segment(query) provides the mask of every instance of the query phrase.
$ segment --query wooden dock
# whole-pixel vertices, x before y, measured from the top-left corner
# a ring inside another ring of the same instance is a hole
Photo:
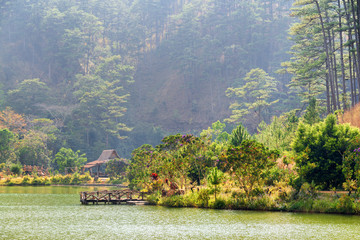
[[[105,190],[104,191],[86,192],[81,192],[80,195],[80,200],[81,204],[85,204],[86,205],[90,203],[95,204],[103,203],[106,204],[120,204],[124,203],[134,205],[146,205],[147,203],[144,199],[144,195],[145,193],[137,191],[127,189],[125,190],[113,190],[109,191]]]

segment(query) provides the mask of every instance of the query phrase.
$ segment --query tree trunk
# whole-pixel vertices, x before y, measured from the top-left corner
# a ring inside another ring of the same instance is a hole
[[[320,20],[322,31],[323,38],[325,51],[326,51],[326,69],[328,70],[327,77],[327,86],[330,86],[331,90],[331,98],[332,100],[334,96],[334,92],[332,80],[332,75],[330,69],[330,57],[329,50],[327,42],[326,34],[323,19],[321,14],[321,10],[319,4],[317,0],[314,0],[314,1],[316,5]],[[328,103],[328,107],[327,111],[329,114],[332,110],[331,109],[331,105],[330,103],[329,105],[330,99],[327,99]],[[331,103],[334,104],[334,102]],[[327,98],[329,97],[328,95]]]
[[[357,101],[356,96],[356,86],[355,77],[356,68],[353,68],[352,61],[352,55],[354,55],[354,47],[353,42],[351,45],[350,43],[348,47],[349,55],[349,68],[350,78],[351,92],[351,96],[352,106],[354,106],[355,105]],[[352,28],[350,22],[351,22],[350,17],[349,9],[348,8],[348,4],[350,4],[350,0],[347,2],[344,0],[343,1],[343,3],[345,12],[346,20],[346,24],[348,28],[348,41],[351,42],[353,41],[352,36]]]
[[[337,73],[336,55],[335,52],[335,35],[333,30],[331,31],[332,35],[332,49],[334,72],[334,80],[336,93],[337,109],[341,109],[340,102],[339,91],[339,87]]]
[[[355,7],[354,0],[351,0],[351,6],[353,18],[353,22],[354,26],[353,26],[355,34],[355,39],[356,45],[355,47],[357,55],[354,60],[354,61],[356,68],[356,77],[358,85],[358,89],[360,90],[360,81],[359,72],[360,68],[359,64],[360,52],[359,25],[359,19],[356,17],[358,17],[356,13],[357,13],[359,12],[359,9],[358,9],[360,6]],[[357,9],[357,10],[355,13],[355,9]],[[357,100],[360,101],[360,99]],[[360,98],[360,95],[359,96]]]
[[[341,70],[342,82],[342,86],[343,94],[342,92],[343,98],[343,109],[345,110],[348,108],[347,105],[346,86],[345,77],[346,77],[345,74],[344,59],[343,44],[342,25],[342,21],[341,6],[340,0],[338,0],[339,20],[339,29],[340,29],[339,33],[340,45],[340,54]]]
[[[356,87],[353,76],[352,61],[351,52],[351,48],[349,45],[348,49],[349,53],[349,75],[350,79],[351,93],[351,103],[352,107],[355,106],[356,100]]]

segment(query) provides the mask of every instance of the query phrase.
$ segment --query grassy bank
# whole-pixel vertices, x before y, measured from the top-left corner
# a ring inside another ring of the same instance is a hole
[[[75,185],[89,183],[94,183],[94,179],[89,174],[85,174],[81,175],[82,174],[74,173],[76,174],[61,175],[59,174],[51,176],[39,176],[33,175],[17,176],[7,176],[0,179],[0,186],[30,186],[53,185]]]
[[[272,194],[261,194],[257,196],[242,196],[244,195],[234,193],[230,194],[222,194],[215,199],[214,196],[210,195],[208,190],[204,189],[196,192],[190,192],[184,195],[177,195],[166,197],[157,192],[147,197],[150,204],[171,207],[190,207],[201,208],[220,209],[243,210],[279,211],[297,212],[316,213],[356,214],[356,215],[360,214],[360,199],[358,195],[354,195],[330,193],[320,193],[315,196],[302,196],[294,193],[286,198],[277,197]]]

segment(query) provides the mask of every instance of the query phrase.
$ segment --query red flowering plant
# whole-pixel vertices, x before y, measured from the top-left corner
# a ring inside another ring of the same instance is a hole
[[[152,163],[155,161],[157,153],[155,149],[150,145],[144,145],[132,151],[132,157],[130,161],[130,164],[127,171],[127,176],[130,182],[129,188],[145,189],[151,184],[151,180],[149,179],[149,175],[154,172],[155,172],[156,164]]]
[[[158,174],[156,173],[152,173],[151,176],[152,180],[156,180],[154,181],[158,180]]]
[[[163,181],[160,179],[158,174],[156,173],[152,173],[151,175],[152,183],[150,184],[150,188],[152,189],[148,189],[154,192],[155,191],[161,191],[163,188]]]
[[[153,186],[155,182],[167,178],[169,182],[175,182],[177,183],[186,189],[186,185],[191,182],[198,182],[200,185],[200,181],[205,177],[206,169],[215,165],[215,161],[218,155],[212,152],[209,141],[204,141],[204,139],[188,134],[184,135],[178,134],[165,137],[162,141],[163,143],[154,148],[149,145],[145,145],[133,151],[130,166],[128,172],[128,176],[132,186],[139,185],[143,188]]]

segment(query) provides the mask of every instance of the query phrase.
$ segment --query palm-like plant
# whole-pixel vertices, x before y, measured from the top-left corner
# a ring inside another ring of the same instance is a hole
[[[219,189],[218,190],[218,185],[222,183],[224,176],[223,172],[216,167],[215,167],[211,169],[209,174],[207,178],[208,182],[212,185],[214,186],[214,187],[215,201],[216,199],[216,193]]]

